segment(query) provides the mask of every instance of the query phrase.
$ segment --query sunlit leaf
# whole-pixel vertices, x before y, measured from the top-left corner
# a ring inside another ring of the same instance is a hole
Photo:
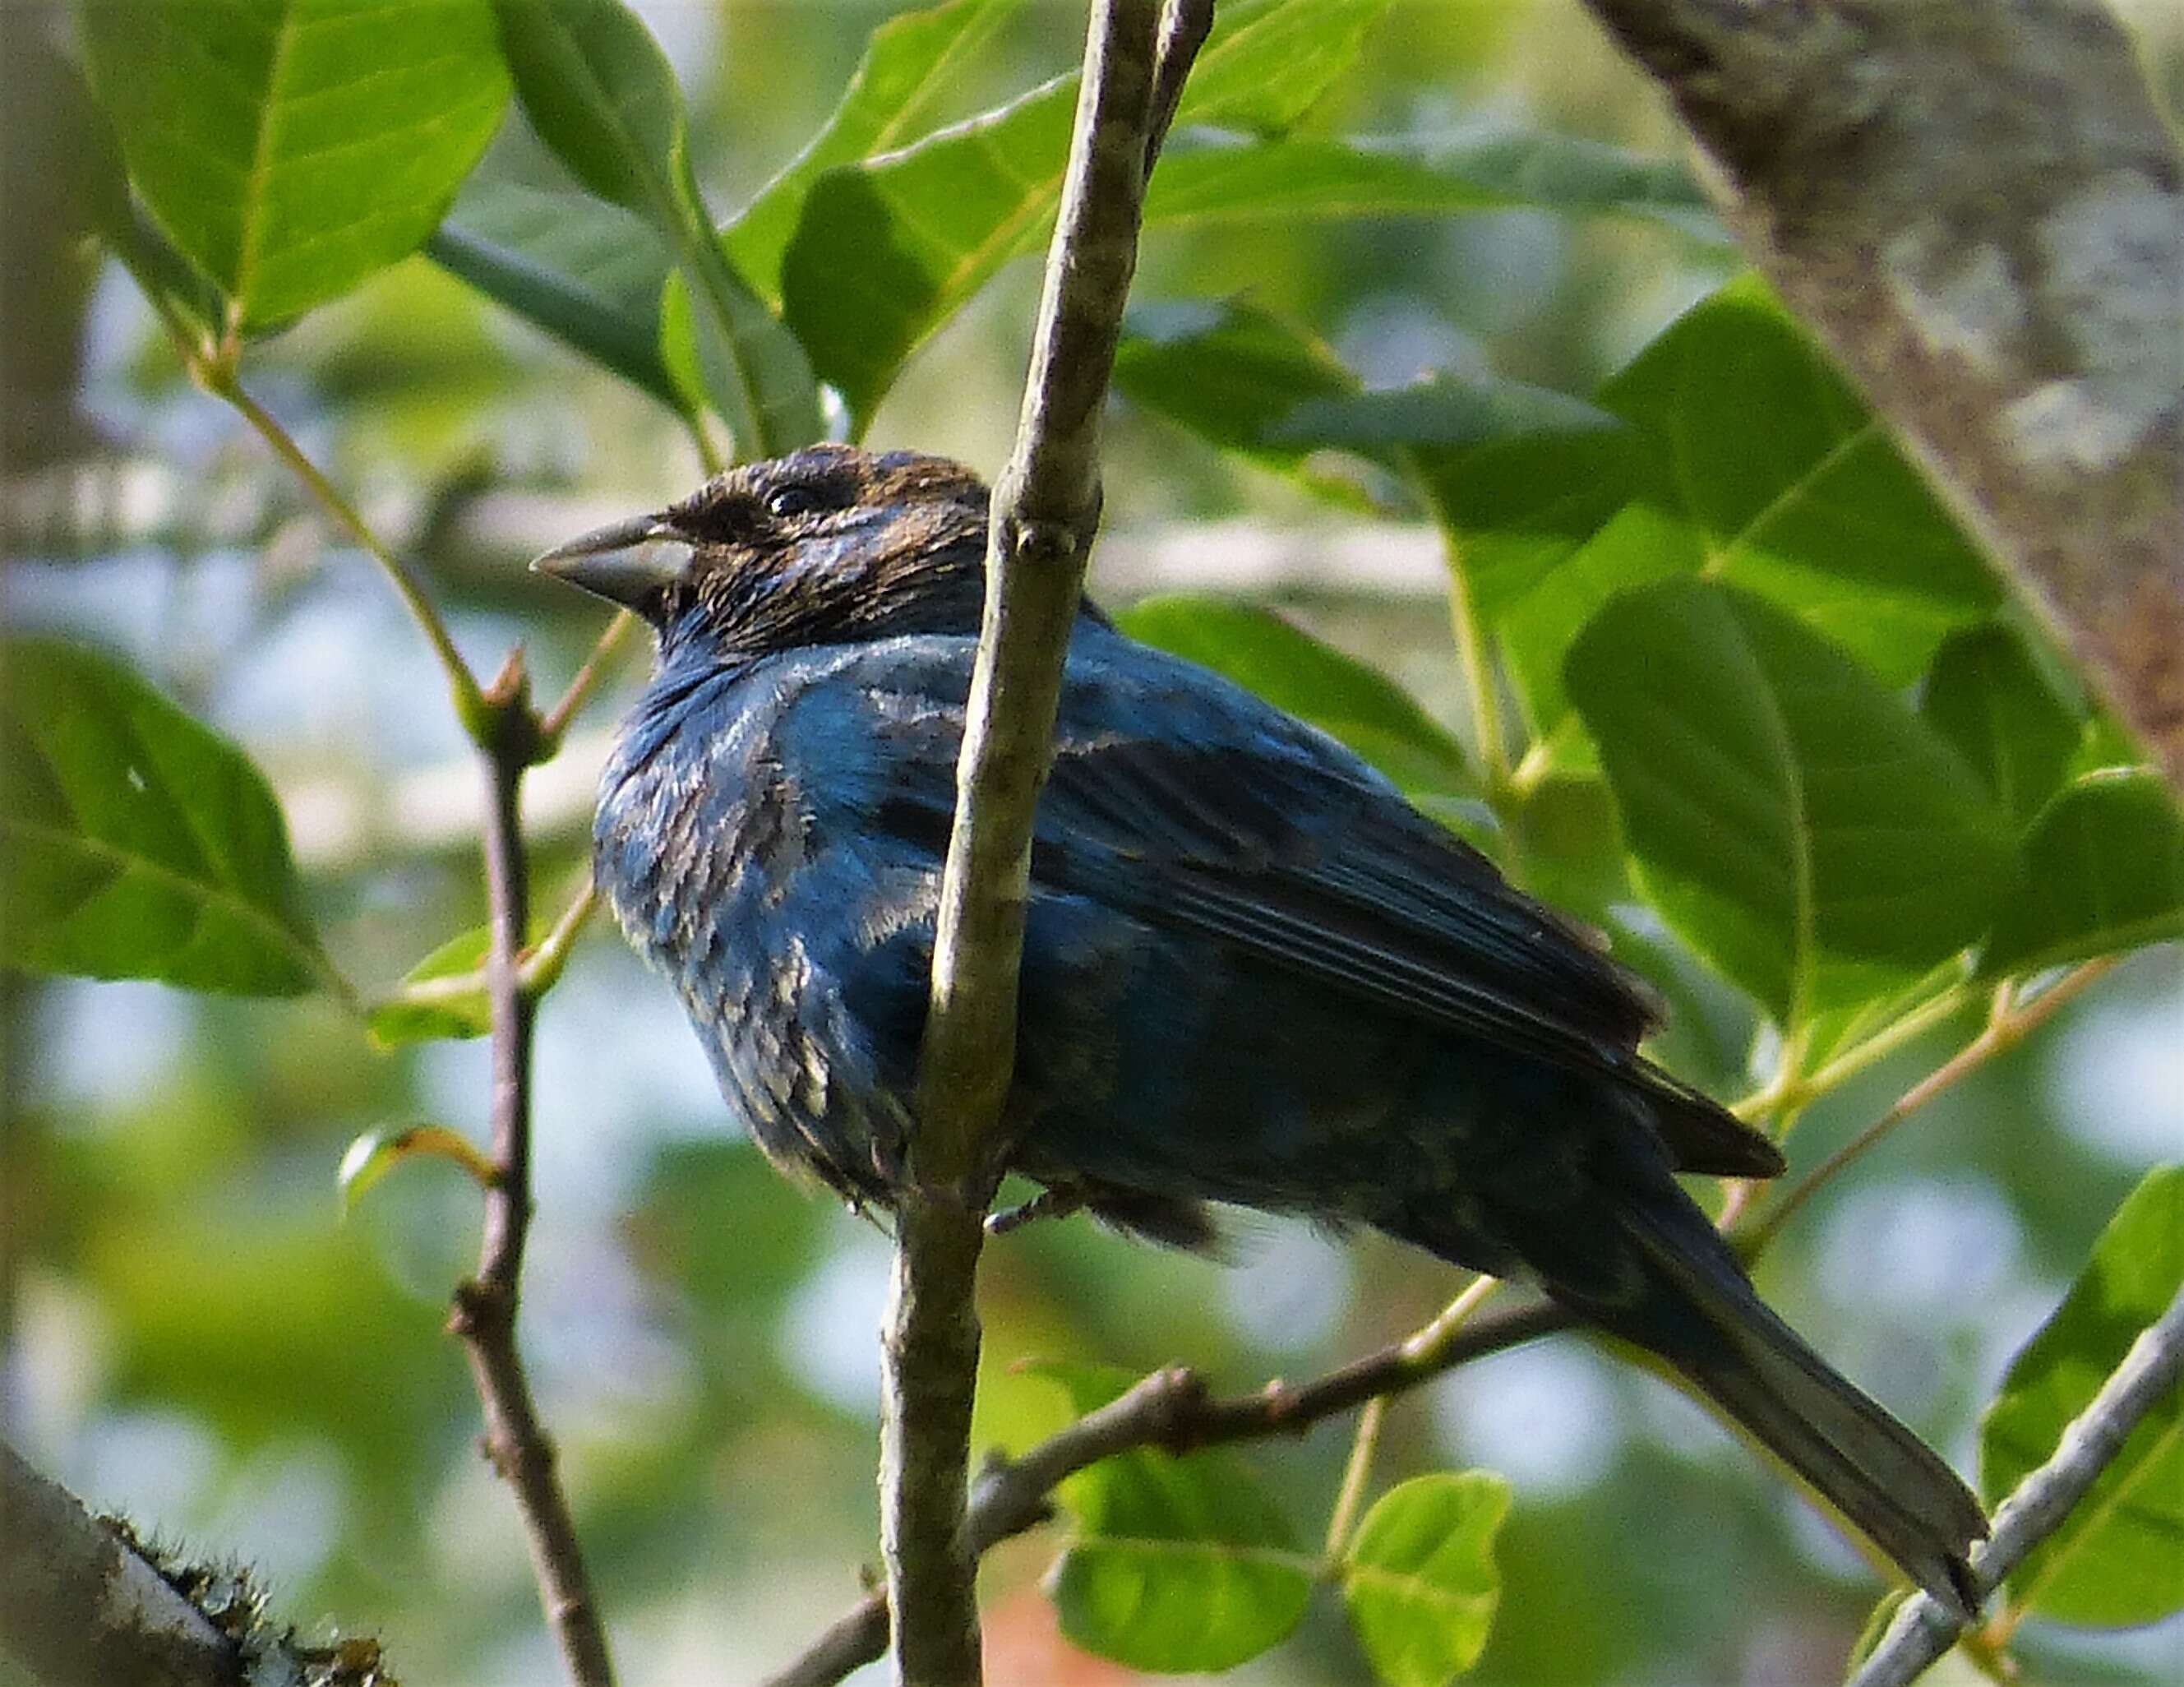
[[[1671,573],[1694,573],[1741,586],[1788,609],[1891,684],[1915,679],[1950,630],[1986,619],[2001,595],[1992,573],[1825,356],[1755,282],[1738,281],[1685,315],[1600,390],[1598,405],[1631,424],[1630,435],[1574,435],[1497,444],[1451,459],[1438,478],[1440,505],[1482,613],[1502,631],[1517,690],[1535,737],[1548,737],[1567,724],[1563,668],[1574,631],[1616,593]]]
[[[2150,1171],[2123,1204],[2096,1242],[2087,1265],[2056,1312],[2014,1360],[1981,1424],[1980,1486],[1991,1506],[2054,1454],[2064,1427],[2083,1410],[2145,1327],[2164,1315],[2184,1283],[2184,1165],[2170,1165]],[[2022,1560],[2005,1584],[2011,1604],[2063,1622],[2111,1627],[2153,1622],[2184,1606],[2184,1396],[2173,1390],[2148,1414],[2063,1523]]]
[[[2143,769],[2087,774],[2064,790],[2042,813],[2023,845],[2025,879],[2022,891],[2003,910],[1981,956],[1981,974],[1991,979],[2025,973],[2184,936],[2184,822],[2175,796],[2159,775]]]
[[[672,264],[669,250],[651,227],[632,214],[599,198],[498,182],[473,186],[426,245],[433,260],[498,304],[678,410],[683,402],[659,355],[660,297]]]
[[[1866,670],[1786,612],[1750,594],[1695,580],[1674,580],[1623,595],[1592,618],[1570,653],[1568,685],[1614,789],[1646,897],[1690,943],[1786,1025],[1903,989],[1981,935],[2014,880],[2015,857],[2005,821],[1961,761]]]
[[[135,0],[82,8],[85,38],[95,82],[145,205],[172,243],[222,289],[242,328],[273,326],[345,291],[415,249],[432,230],[499,125],[509,87],[488,0],[414,0],[396,8],[349,0],[266,0],[234,7],[189,0]]]
[[[483,971],[492,938],[488,927],[480,926],[460,934],[435,949],[407,974],[394,993],[370,1006],[366,1017],[367,1031],[374,1045],[385,1049],[418,1041],[473,1038],[488,1034],[492,1019]]]
[[[813,182],[827,169],[899,148],[918,138],[931,126],[931,112],[968,61],[1022,8],[1023,0],[949,0],[949,3],[896,15],[876,28],[837,108],[818,133],[722,233],[733,260],[760,293],[778,303],[782,260]]]
[[[281,996],[339,984],[306,915],[281,813],[265,779],[236,746],[192,719],[114,659],[50,640],[25,639],[0,644],[0,961],[34,970],[162,980],[203,991]]]
[[[1402,1483],[1385,1494],[1368,1512],[1343,1558],[1340,1572],[1344,1600],[1357,1636],[1379,1679],[1390,1687],[1439,1687],[1475,1665],[1490,1632],[1502,1586],[1493,1556],[1494,1539],[1511,1503],[1507,1481],[1489,1472],[1424,1475]]]
[[[457,1165],[482,1187],[492,1186],[497,1176],[491,1162],[465,1137],[442,1126],[426,1125],[391,1131],[374,1131],[354,1138],[343,1155],[337,1174],[343,1211],[347,1214],[376,1184],[404,1160],[433,1157]]]
[[[80,167],[85,220],[163,315],[182,327],[196,348],[208,348],[217,341],[227,316],[227,304],[216,287],[181,254],[151,221],[130,188],[126,169],[110,125],[97,106],[75,67],[40,44],[29,50],[29,79],[48,88],[60,109],[56,131],[76,137],[86,153]]]
[[[688,299],[682,331],[660,342],[677,392],[701,391],[725,422],[744,456],[773,455],[818,438],[822,429],[816,393],[805,352],[735,268],[722,249],[691,171],[683,101],[665,56],[637,16],[618,0],[496,0],[517,93],[535,131],[578,179],[603,198],[644,218],[672,251]]]
[[[1314,638],[1267,611],[1208,596],[1178,594],[1144,600],[1119,617],[1121,626],[1134,637],[1214,670],[1342,741],[1407,790],[1468,794],[1476,789],[1461,744],[1384,673]]]
[[[796,230],[780,260],[783,310],[821,377],[842,393],[861,430],[908,356],[1011,260],[1044,247],[1058,201],[1076,96],[1075,75],[1058,78],[1010,103],[869,162],[824,170],[810,185]],[[1347,65],[1387,0],[1234,0],[1221,8],[1184,94],[1178,121],[1269,128],[1295,120]]]
[[[1134,1451],[1100,1461],[1068,1478],[1060,1494],[1075,1524],[1069,1543],[1047,1578],[1064,1634],[1082,1648],[1136,1668],[1176,1673],[1231,1669],[1283,1640],[1300,1623],[1312,1585],[1317,1561],[1296,1550],[1288,1523],[1246,1466],[1224,1451],[1211,1450],[1178,1458],[1157,1451]],[[1080,1414],[1104,1404],[1134,1378],[1106,1366],[1042,1366],[1034,1369],[1063,1385]]]

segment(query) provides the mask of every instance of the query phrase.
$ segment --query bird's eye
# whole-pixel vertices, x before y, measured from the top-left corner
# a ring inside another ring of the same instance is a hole
[[[787,520],[811,512],[821,506],[821,500],[809,489],[794,485],[777,489],[769,494],[765,500],[765,508],[769,515],[777,520]]]

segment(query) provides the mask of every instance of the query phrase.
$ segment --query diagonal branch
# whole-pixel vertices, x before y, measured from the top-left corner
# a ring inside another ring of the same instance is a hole
[[[2052,1459],[2026,1477],[1995,1514],[1992,1537],[1975,1548],[1970,1563],[1979,1593],[1989,1593],[2070,1515],[2140,1422],[2184,1380],[2184,1291],[2180,1291],[2161,1318],[2142,1332],[2084,1411],[2064,1431]],[[1906,1602],[1848,1687],[1904,1687],[1948,1651],[1964,1629],[1962,1622],[1922,1593]]]

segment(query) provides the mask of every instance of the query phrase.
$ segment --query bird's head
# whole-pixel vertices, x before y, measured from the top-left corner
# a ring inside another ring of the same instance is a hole
[[[824,444],[727,471],[669,508],[587,534],[543,554],[532,567],[638,612],[658,632],[665,654],[695,646],[730,660],[811,645],[849,643],[908,633],[976,632],[980,612],[989,493],[972,472],[951,461],[911,453],[880,454]]]

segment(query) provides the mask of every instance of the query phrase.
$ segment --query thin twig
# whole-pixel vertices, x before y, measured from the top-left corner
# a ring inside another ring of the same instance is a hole
[[[1870,1125],[1791,1187],[1741,1238],[1747,1248],[1756,1253],[1823,1186],[1892,1133],[1904,1120],[1980,1067],[2017,1046],[2063,1005],[2113,968],[2114,960],[2106,958],[2082,964],[2028,1001],[2012,1006],[2007,985],[1997,992],[1994,1009],[1982,1031],[1955,1055],[1909,1089]]]
[[[1983,1595],[1996,1587],[2069,1517],[2141,1422],[2184,1377],[2184,1291],[2180,1291],[2161,1318],[2143,1332],[2084,1411],[2064,1430],[2053,1456],[2025,1478],[1995,1514],[1992,1537],[1972,1551],[1971,1567],[1976,1590]],[[1961,1621],[1922,1592],[1907,1600],[1882,1639],[1852,1680],[1849,1687],[1903,1687],[1945,1655],[1964,1630]]]
[[[484,729],[482,703],[477,682],[454,645],[445,624],[412,569],[393,553],[276,419],[245,390],[226,364],[206,365],[192,358],[190,366],[207,390],[232,406],[304,485],[315,499],[356,544],[379,563],[431,645],[443,669],[459,720],[475,741]]]
[[[560,699],[543,715],[540,728],[543,754],[549,757],[558,751],[569,723],[611,672],[616,657],[642,623],[640,617],[629,610],[618,611],[606,626]]]
[[[1352,1444],[1326,1530],[1323,1556],[1330,1564],[1340,1561],[1362,1505],[1387,1409],[1388,1397],[1381,1394],[1368,1401],[1361,1411],[1352,1438]]]
[[[909,1178],[898,1199],[895,1260],[884,1343],[885,1382],[882,1440],[883,1545],[893,1611],[896,1679],[911,1687],[974,1687],[981,1677],[973,1549],[966,1525],[969,1432],[979,1339],[973,1296],[985,1215],[1005,1154],[1001,1113],[1013,1067],[1016,1012],[1034,813],[1050,761],[1062,666],[1099,511],[1098,427],[1132,271],[1153,125],[1160,20],[1156,0],[1099,0],[1093,8],[1071,152],[1045,276],[1017,443],[991,503],[985,612],[969,694],[953,827],[941,887]]]
[[[515,1343],[519,1284],[530,1215],[531,1042],[536,1002],[522,985],[521,956],[528,921],[527,865],[519,814],[521,778],[539,751],[539,727],[519,650],[482,695],[482,706],[492,728],[481,744],[488,790],[483,842],[492,934],[487,978],[492,1022],[491,1076],[493,1182],[488,1190],[480,1270],[457,1289],[448,1328],[463,1341],[485,1415],[484,1452],[515,1494],[544,1608],[571,1682],[578,1687],[612,1687],[612,1669],[569,1509]]]
[[[487,786],[482,840],[493,935],[487,972],[492,1025],[492,1109],[494,1180],[487,1191],[481,1270],[455,1293],[448,1327],[464,1341],[486,1419],[484,1451],[516,1495],[546,1615],[576,1687],[612,1687],[612,1673],[571,1518],[514,1341],[521,1256],[530,1216],[529,1168],[531,1043],[535,991],[526,987],[521,960],[528,920],[527,865],[518,807],[523,774],[540,758],[545,743],[519,649],[488,687],[481,690],[419,581],[281,426],[240,386],[231,347],[208,354],[164,311],[194,378],[242,415],[328,515],[382,567],[440,660],[460,722],[479,751]],[[543,964],[556,968],[590,908],[587,896],[555,927],[560,945]]]

